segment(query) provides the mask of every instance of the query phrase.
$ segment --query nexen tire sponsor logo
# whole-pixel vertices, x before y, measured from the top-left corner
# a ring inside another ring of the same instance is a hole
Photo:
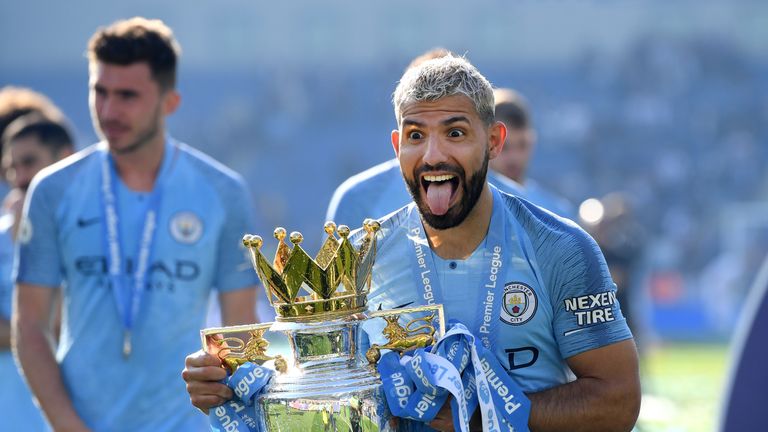
[[[606,291],[600,293],[574,297],[564,300],[565,308],[567,312],[572,312],[576,319],[577,325],[583,326],[608,322],[615,320],[613,308],[617,301],[615,291]]]

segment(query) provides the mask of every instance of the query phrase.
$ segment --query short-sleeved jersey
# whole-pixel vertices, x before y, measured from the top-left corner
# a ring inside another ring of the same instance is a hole
[[[415,206],[411,204],[381,219],[381,235],[373,273],[369,307],[386,309],[442,302],[447,319],[456,319],[466,324],[477,337],[490,337],[492,351],[524,391],[538,391],[568,382],[574,378],[564,359],[583,352],[630,338],[631,334],[622,315],[616,296],[616,286],[612,281],[603,257],[593,239],[575,224],[517,197],[501,193],[501,203],[494,201],[494,206],[503,206],[507,234],[505,263],[493,289],[495,301],[501,301],[498,316],[490,318],[498,322],[495,334],[491,334],[492,325],[476,326],[485,312],[481,306],[488,295],[481,281],[495,254],[484,241],[466,260],[444,260],[425,247],[418,251],[409,239],[408,219]],[[418,266],[417,253],[432,254],[435,262],[434,274],[414,273],[413,268]],[[418,278],[439,279],[441,292],[427,292]]]
[[[326,215],[326,220],[332,221],[352,227],[360,227],[366,218],[379,218],[413,201],[402,176],[398,159],[391,159],[353,176],[343,182],[335,191],[330,202]],[[489,169],[488,174],[488,181],[504,192],[518,196],[524,196],[523,187],[514,181]]]
[[[255,285],[257,281],[240,245],[243,233],[252,231],[254,214],[251,199],[240,177],[207,156],[183,144],[168,140],[157,182],[162,189],[146,285],[132,333],[132,353],[126,358],[122,353],[124,329],[110,283],[104,234],[100,168],[106,147],[103,143],[92,146],[41,172],[31,186],[21,230],[16,282],[47,287],[63,287],[63,313],[62,332],[56,355],[65,385],[77,412],[91,429],[115,431],[188,431],[206,429],[206,419],[190,405],[179,371],[186,355],[200,348],[199,331],[204,325],[211,288],[226,292]],[[132,285],[148,194],[132,191],[116,177],[116,198],[124,273]]]
[[[34,405],[30,391],[20,374],[10,349],[0,350],[0,406],[2,406],[2,419],[0,429],[9,431],[24,430],[37,431],[44,430],[45,424],[39,409]],[[11,316],[13,290],[12,271],[14,256],[14,248],[11,229],[14,218],[12,214],[5,214],[0,219],[0,318],[9,321]]]

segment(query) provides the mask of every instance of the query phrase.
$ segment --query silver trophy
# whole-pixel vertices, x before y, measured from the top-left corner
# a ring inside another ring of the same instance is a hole
[[[277,373],[257,399],[262,429],[270,431],[391,431],[390,416],[375,366],[383,349],[402,352],[430,345],[444,333],[443,306],[438,305],[382,311],[367,311],[367,296],[370,289],[371,273],[376,253],[376,234],[379,229],[378,221],[365,220],[364,225],[365,234],[358,249],[348,239],[349,227],[326,223],[325,230],[328,235],[316,257],[312,258],[301,248],[302,234],[295,232],[290,235],[291,248],[285,243],[286,231],[279,227],[274,234],[278,241],[277,253],[271,265],[261,252],[262,240],[259,236],[246,235],[242,241],[250,251],[254,267],[276,312],[276,322],[207,329],[201,331],[203,349],[218,356],[232,373],[247,361],[273,368]],[[264,337],[266,332],[284,333],[290,347],[290,359],[268,353],[269,342]],[[385,325],[380,333],[383,344],[372,344],[363,352],[361,325],[371,322],[373,329]],[[401,316],[408,320],[404,326],[400,324]]]

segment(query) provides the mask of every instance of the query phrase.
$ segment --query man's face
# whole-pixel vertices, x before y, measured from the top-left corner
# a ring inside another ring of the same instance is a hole
[[[144,61],[125,66],[98,62],[90,64],[89,103],[94,127],[101,137],[108,142],[110,150],[118,154],[130,153],[140,148],[163,133],[163,120],[168,111],[168,98],[175,94],[174,90],[161,91],[157,82],[153,79],[149,65]]]
[[[489,127],[480,119],[471,100],[464,95],[456,95],[429,102],[416,102],[406,105],[402,112],[400,129],[392,132],[392,143],[398,156],[402,172],[411,194],[425,222],[434,229],[448,229],[461,224],[474,207],[484,188],[489,158],[495,157],[503,143],[504,127],[499,122]]]
[[[33,177],[43,168],[53,163],[57,160],[50,149],[40,144],[39,140],[36,136],[30,135],[10,141],[7,149],[5,149],[2,162],[9,182],[13,187],[26,191]]]
[[[529,160],[531,156],[534,141],[533,130],[526,128],[508,128],[507,136],[503,151],[490,164],[491,168],[507,177],[512,179],[523,185]]]

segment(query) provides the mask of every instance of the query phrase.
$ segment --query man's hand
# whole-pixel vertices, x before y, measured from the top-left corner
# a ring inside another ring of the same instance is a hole
[[[196,407],[208,415],[208,409],[221,405],[233,397],[233,391],[227,386],[219,382],[227,376],[219,358],[201,350],[186,357],[184,370],[182,372],[182,377],[186,383],[186,387],[189,394],[192,405]]]
[[[454,428],[452,412],[451,403],[453,396],[449,396],[440,410],[434,418],[429,424],[429,427],[442,432],[453,432]]]

